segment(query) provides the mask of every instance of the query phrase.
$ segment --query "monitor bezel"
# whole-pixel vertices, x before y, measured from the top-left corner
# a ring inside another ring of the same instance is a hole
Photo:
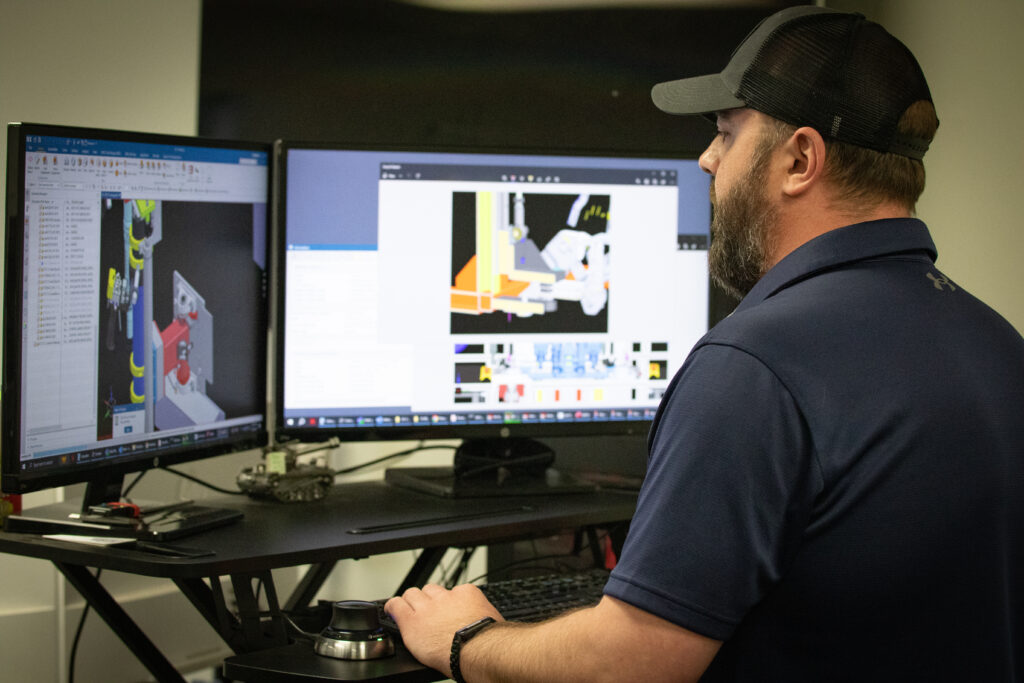
[[[697,150],[689,152],[608,148],[604,149],[551,148],[481,145],[400,145],[373,143],[279,139],[275,141],[273,154],[272,249],[274,280],[271,301],[271,313],[273,356],[273,434],[276,442],[322,442],[335,437],[341,442],[410,441],[464,439],[539,439],[557,437],[621,436],[643,436],[649,432],[653,420],[573,422],[531,422],[495,424],[457,424],[418,426],[315,427],[288,425],[284,415],[284,318],[284,290],[287,277],[285,262],[288,170],[287,155],[292,150],[363,151],[497,155],[532,155],[573,157],[659,159],[679,161],[697,161],[701,153]],[[711,282],[709,277],[707,312],[709,328],[711,324]]]
[[[264,447],[270,442],[266,394],[268,371],[265,362],[257,364],[256,385],[265,388],[261,398],[262,420],[258,428],[237,433],[231,441],[199,445],[187,444],[161,452],[112,462],[80,463],[71,468],[47,469],[36,472],[22,470],[20,466],[22,357],[22,339],[20,331],[24,313],[22,305],[24,241],[25,157],[28,136],[83,138],[184,146],[258,151],[267,154],[267,213],[265,241],[268,257],[263,278],[260,328],[266,329],[269,322],[269,294],[271,233],[272,147],[271,143],[52,124],[14,122],[7,125],[7,148],[4,275],[3,365],[0,380],[2,384],[2,433],[0,437],[0,488],[7,493],[27,493],[74,484],[118,480],[127,474]],[[269,351],[266,335],[256,335],[261,357],[265,360]]]

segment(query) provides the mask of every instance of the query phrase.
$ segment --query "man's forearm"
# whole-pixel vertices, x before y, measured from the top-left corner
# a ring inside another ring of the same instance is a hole
[[[574,630],[586,630],[586,624],[577,623],[586,616],[574,612],[555,619],[537,624],[506,622],[496,623],[463,647],[460,662],[464,678],[473,683],[493,683],[564,680],[587,680],[583,671],[576,668],[570,676],[565,670],[571,670],[570,661],[573,657],[570,644],[575,636]]]
[[[502,621],[499,613],[476,586],[464,585],[448,590],[430,583],[421,589],[411,588],[385,605],[400,628],[405,646],[421,663],[448,674],[453,634],[483,617],[490,616],[499,621],[467,641],[462,648],[459,667],[465,680],[471,683],[549,681],[593,683],[603,681],[643,680],[652,683],[660,681],[697,681],[716,653],[721,643],[693,632],[636,607],[607,596],[595,607],[578,610],[553,620],[536,624],[515,624]]]
[[[630,606],[605,598],[599,606],[575,611],[558,618],[537,624],[497,623],[466,644],[461,655],[461,672],[468,683],[486,683],[567,682],[576,681],[587,682],[636,680],[653,681],[665,680],[678,681],[697,680],[717,651],[719,643],[676,627]]]

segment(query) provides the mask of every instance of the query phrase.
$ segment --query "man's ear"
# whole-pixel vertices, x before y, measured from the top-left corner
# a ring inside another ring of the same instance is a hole
[[[787,168],[782,190],[784,194],[793,197],[803,194],[815,184],[821,182],[824,172],[826,152],[823,138],[817,130],[805,126],[797,129],[783,145]]]

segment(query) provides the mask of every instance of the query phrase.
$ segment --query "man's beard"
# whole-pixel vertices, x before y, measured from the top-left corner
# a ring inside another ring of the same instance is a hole
[[[778,209],[769,201],[766,192],[769,161],[772,149],[765,145],[759,145],[746,176],[738,181],[726,197],[716,197],[713,179],[710,190],[713,209],[711,244],[709,250],[709,266],[712,279],[722,288],[741,300],[766,272],[777,242]]]

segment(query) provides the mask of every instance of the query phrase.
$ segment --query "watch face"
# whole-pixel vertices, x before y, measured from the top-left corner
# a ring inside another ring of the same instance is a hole
[[[484,617],[464,627],[457,632],[457,635],[460,636],[462,641],[464,641],[475,635],[486,626],[495,622],[495,619],[491,617]]]

